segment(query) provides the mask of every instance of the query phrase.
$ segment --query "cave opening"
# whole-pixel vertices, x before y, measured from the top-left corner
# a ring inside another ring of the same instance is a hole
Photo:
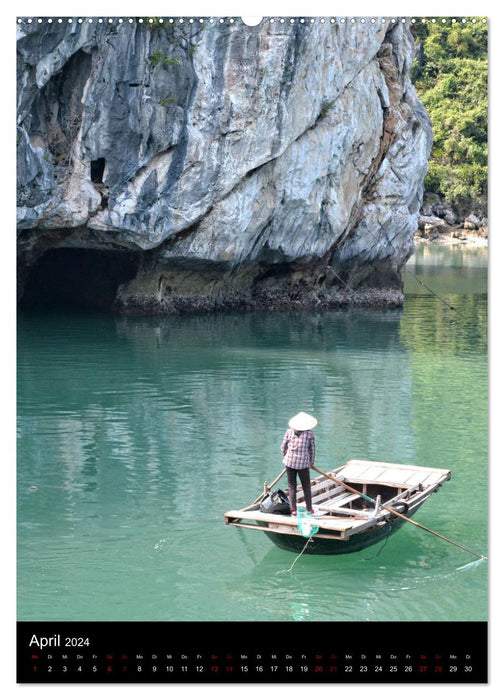
[[[103,177],[105,166],[105,158],[98,158],[98,159],[91,161],[90,169],[91,181],[98,184],[103,182]]]
[[[22,310],[55,310],[99,312],[111,312],[115,301],[119,285],[132,279],[137,272],[140,260],[140,253],[69,248],[59,248],[46,251],[28,273],[22,297],[19,305]]]

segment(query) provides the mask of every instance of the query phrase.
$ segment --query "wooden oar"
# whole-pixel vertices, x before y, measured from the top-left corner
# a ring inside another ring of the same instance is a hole
[[[264,497],[266,496],[268,490],[270,490],[281,478],[286,472],[285,468],[274,480],[269,486],[267,482],[264,482],[264,488],[262,493],[253,501],[251,505],[255,505],[258,502]]]
[[[488,557],[477,553],[430,529],[387,506],[382,504],[382,507],[393,514],[414,525],[448,542],[462,549],[479,558],[487,560]],[[375,503],[374,499],[360,492],[356,489],[328,474],[314,466],[311,468],[330,480],[350,491],[362,497],[371,502]]]

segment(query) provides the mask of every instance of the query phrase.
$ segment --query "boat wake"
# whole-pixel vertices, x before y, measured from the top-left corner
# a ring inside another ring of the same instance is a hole
[[[460,571],[471,568],[474,568],[480,565],[482,565],[485,560],[481,559],[477,559],[479,560],[472,561],[466,564],[459,567],[457,567],[456,571]]]

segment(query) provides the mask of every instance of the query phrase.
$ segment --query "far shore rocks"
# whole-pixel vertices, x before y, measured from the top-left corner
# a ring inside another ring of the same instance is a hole
[[[417,230],[414,236],[416,241],[443,243],[458,243],[481,246],[487,245],[488,231],[488,219],[473,212],[466,216],[459,216],[447,203],[442,201],[439,196],[431,192],[426,192],[423,205],[420,211]]]
[[[419,224],[418,224],[420,231],[423,231],[426,237],[430,237],[437,234],[441,233],[445,233],[449,230],[450,226],[444,219],[438,217],[432,216],[425,216],[421,215],[419,218]]]
[[[463,244],[477,246],[484,246],[488,245],[488,225],[482,225],[477,228],[466,227],[465,223],[452,226],[447,226],[445,221],[442,225],[434,226],[431,224],[427,224],[417,230],[414,235],[415,242],[436,243]]]
[[[448,205],[439,201],[426,203],[422,208],[419,216],[418,229],[415,233],[415,241],[446,243],[458,243],[482,246],[487,245],[488,233],[488,220],[484,217],[480,217],[472,212],[461,220]]]

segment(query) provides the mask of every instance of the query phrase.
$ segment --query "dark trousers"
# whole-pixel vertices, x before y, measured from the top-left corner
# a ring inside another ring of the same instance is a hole
[[[303,489],[307,511],[312,509],[310,474],[310,468],[302,469],[294,469],[286,467],[290,506],[292,511],[296,510],[296,496],[297,474],[299,476]]]

